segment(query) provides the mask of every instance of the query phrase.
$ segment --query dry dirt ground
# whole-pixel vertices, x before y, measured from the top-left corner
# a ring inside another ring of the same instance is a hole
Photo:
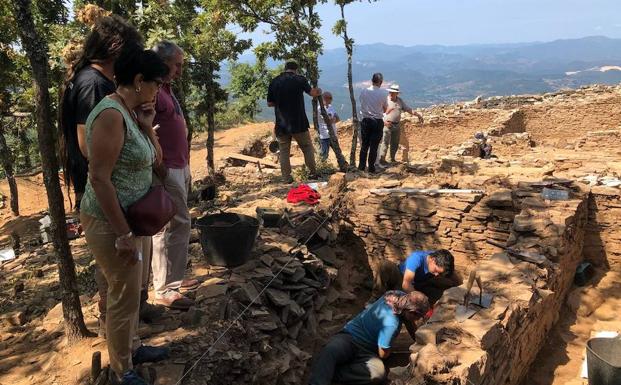
[[[0,313],[20,318],[0,326],[0,385],[45,384],[72,384],[84,381],[90,367],[90,357],[93,351],[100,350],[106,363],[105,342],[100,339],[87,339],[73,346],[66,346],[60,324],[59,289],[51,246],[29,247],[16,261],[4,264],[0,270]],[[582,152],[575,150],[575,143],[589,132],[619,128],[621,121],[621,92],[616,88],[606,92],[522,106],[525,128],[535,146],[497,143],[498,160],[476,162],[476,169],[463,173],[421,178],[421,182],[429,186],[447,185],[461,187],[478,180],[500,180],[517,175],[535,180],[541,177],[542,169],[550,168],[555,176],[575,178],[604,170],[621,177],[621,155],[619,143],[612,144],[600,152],[597,148]],[[586,342],[594,328],[600,327],[602,322],[613,322],[621,307],[621,288],[611,282],[618,281],[617,272],[599,271],[599,282],[609,282],[609,286],[590,296],[596,296],[601,309],[589,316],[579,316],[571,305],[564,308],[557,324],[524,385],[544,385],[581,384],[578,375]],[[462,106],[444,106],[425,111],[426,123],[422,126],[415,123],[408,123],[412,159],[421,161],[433,157],[437,151],[450,148],[471,139],[475,132],[484,131],[492,125],[503,109],[466,108]],[[38,231],[38,221],[47,205],[42,175],[18,178],[21,216],[14,219],[6,208],[0,210],[0,245],[8,245],[10,232],[16,231],[25,243],[35,238]],[[226,193],[226,204],[250,212],[257,206],[267,204],[278,205],[287,189],[271,178],[257,178],[253,180],[235,181]],[[72,241],[85,315],[89,327],[94,329],[96,320],[95,287],[89,280],[93,266],[83,238]],[[250,137],[268,135],[273,124],[268,122],[243,126],[216,133],[215,156],[220,165],[227,154],[239,152]],[[150,343],[172,343],[196,334],[196,329],[180,327],[180,313],[167,314],[167,322],[159,329],[146,325],[141,332]],[[204,136],[199,136],[193,143],[191,157],[192,179],[199,180],[206,176]],[[322,328],[319,340],[325,338],[362,305],[361,301],[345,301],[330,327]],[[192,274],[207,280],[215,273],[199,259],[192,259]],[[347,159],[351,140],[351,130],[344,124],[339,135]],[[361,284],[370,278],[361,271],[352,273],[352,280]],[[294,148],[292,164],[302,164],[300,151]],[[181,362],[173,361],[165,368],[178,371]],[[0,184],[0,192],[8,195],[8,187],[4,180]],[[621,330],[621,324],[607,325]],[[365,174],[356,174],[355,178],[366,178]],[[400,168],[395,172],[408,172]]]

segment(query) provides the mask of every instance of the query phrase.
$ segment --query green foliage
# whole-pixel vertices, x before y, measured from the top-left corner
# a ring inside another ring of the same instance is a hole
[[[239,114],[245,119],[253,120],[260,111],[260,101],[266,99],[267,93],[267,89],[272,78],[282,71],[282,67],[272,70],[268,70],[264,62],[258,62],[253,65],[245,63],[240,63],[230,62],[228,68],[231,78],[230,83],[227,88],[232,99],[231,104],[232,110]]]
[[[152,47],[158,42],[162,40],[178,40],[179,35],[175,32],[175,25],[176,21],[174,17],[172,6],[167,3],[149,2],[146,7],[137,9],[132,18],[138,28],[146,38],[146,47]]]
[[[318,154],[315,155],[316,161],[317,176],[323,179],[333,174],[337,171],[331,163],[326,160],[322,159]],[[305,164],[301,167],[297,167],[292,170],[292,175],[293,179],[297,182],[307,182],[310,178],[310,173]]]

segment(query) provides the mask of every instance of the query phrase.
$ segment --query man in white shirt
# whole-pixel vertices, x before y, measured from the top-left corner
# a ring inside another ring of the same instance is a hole
[[[411,108],[399,97],[400,89],[399,85],[393,84],[388,90],[388,106],[384,118],[383,138],[379,153],[378,163],[382,166],[386,166],[386,155],[390,145],[390,158],[391,162],[395,162],[396,154],[400,143],[401,135],[401,115],[403,111],[407,112],[418,117],[419,122],[422,123],[423,119],[422,115]],[[405,155],[402,161],[407,162],[408,160]],[[407,142],[407,135],[405,139]]]
[[[325,122],[321,113],[321,109],[318,105],[319,128],[321,155],[322,159],[327,160],[330,147],[330,136],[328,130],[330,126],[333,131],[335,136],[337,135],[336,124],[340,119],[333,107],[332,102],[333,98],[331,92],[324,92],[322,96],[325,109],[327,113],[330,120],[329,125]]]
[[[382,138],[383,122],[383,115],[387,108],[387,94],[386,90],[379,88],[383,82],[383,75],[380,73],[374,73],[372,79],[372,86],[363,90],[360,95],[361,112],[362,116],[361,129],[361,145],[359,163],[358,168],[363,171],[368,167],[369,173],[375,173],[375,163],[377,159],[377,153],[378,147]]]

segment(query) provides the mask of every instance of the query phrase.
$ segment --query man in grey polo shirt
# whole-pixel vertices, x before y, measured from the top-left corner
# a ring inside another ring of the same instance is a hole
[[[360,101],[362,118],[361,127],[361,145],[359,163],[359,169],[363,171],[368,167],[368,172],[375,173],[375,163],[377,159],[377,152],[379,144],[382,138],[383,122],[383,115],[387,108],[387,92],[380,88],[383,81],[383,75],[380,73],[374,73],[372,79],[372,86],[363,90],[360,95]]]
[[[399,85],[394,84],[388,88],[389,95],[388,98],[388,106],[384,118],[383,139],[380,147],[380,151],[378,162],[380,166],[386,166],[386,155],[390,145],[390,158],[391,162],[395,162],[396,154],[399,146],[401,134],[401,115],[403,111],[407,112],[418,117],[419,122],[422,123],[423,119],[422,115],[411,108],[399,97],[400,89]],[[407,162],[407,159],[402,160]]]

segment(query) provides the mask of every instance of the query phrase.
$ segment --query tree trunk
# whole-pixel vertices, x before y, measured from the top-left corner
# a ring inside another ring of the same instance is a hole
[[[9,187],[10,191],[10,205],[13,215],[19,216],[19,212],[18,193],[16,181],[14,175],[14,171],[12,155],[10,150],[7,145],[2,128],[0,128],[0,162],[4,170]]]
[[[23,158],[23,170],[32,170],[32,160],[30,154],[31,141],[28,137],[28,131],[24,126],[16,124],[18,128],[18,136],[20,143],[20,151]]]
[[[348,64],[348,72],[347,74],[349,91],[352,108],[352,124],[353,122],[352,142],[350,152],[350,164],[355,165],[356,163],[357,141],[360,124],[359,120],[353,86],[352,64],[353,50],[353,43],[348,36],[346,23],[343,29],[343,38],[347,54]],[[340,4],[341,15],[344,23],[345,21],[344,4]]]
[[[47,45],[37,31],[32,17],[30,0],[13,0],[14,10],[22,45],[28,57],[32,70],[34,86],[36,113],[36,123],[44,180],[48,198],[49,212],[52,220],[51,229],[54,247],[58,255],[59,278],[62,291],[62,304],[66,335],[70,343],[91,335],[84,323],[80,301],[74,263],[67,238],[63,195],[61,189],[58,173],[59,165],[55,150],[53,119],[51,112],[49,92]]]
[[[322,98],[317,98],[323,120],[327,123],[328,127],[328,131],[330,138],[330,145],[335,154],[340,172],[347,172],[348,168],[348,164],[345,159],[340,147],[338,140],[338,138],[335,134],[333,129],[331,128],[330,119],[324,106]]]
[[[318,107],[318,98],[312,98],[311,104],[313,125],[314,129],[317,134],[315,142],[315,152],[318,153],[320,152],[319,131],[319,123],[317,107]],[[318,77],[316,71],[315,71],[309,67],[307,70],[310,80],[312,87],[316,88],[318,85]]]
[[[214,150],[215,121],[215,101],[214,78],[214,65],[210,62],[208,65],[208,84],[207,95],[208,99],[207,120],[207,129],[208,133],[207,144],[207,166],[209,175],[213,176],[215,173]]]

